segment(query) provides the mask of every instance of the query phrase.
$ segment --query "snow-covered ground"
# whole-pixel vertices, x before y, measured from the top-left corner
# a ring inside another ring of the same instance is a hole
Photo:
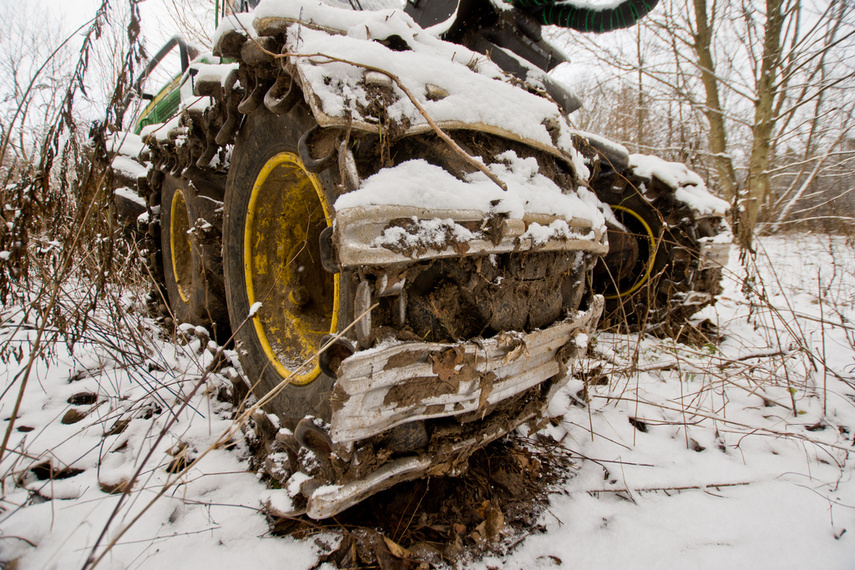
[[[752,308],[743,293],[737,251],[733,250],[730,276],[716,305],[701,314],[715,323],[724,337],[720,343],[693,348],[637,336],[599,335],[595,349],[603,360],[585,363],[589,368],[602,365],[609,382],[591,391],[591,407],[574,406],[570,399],[584,387],[580,380],[554,401],[551,412],[564,418],[551,434],[566,447],[590,459],[580,462],[578,475],[567,483],[543,517],[547,532],[531,537],[507,560],[487,559],[483,567],[517,568],[561,566],[576,568],[854,568],[855,560],[855,486],[852,453],[855,431],[855,255],[843,240],[816,236],[761,239],[757,265],[761,275],[754,288],[764,290],[768,300]]]
[[[814,236],[762,239],[755,287],[765,300],[751,302],[743,292],[742,271],[734,249],[725,289],[717,304],[700,315],[717,324],[722,341],[690,347],[635,335],[600,334],[593,341],[592,358],[578,364],[577,375],[552,403],[553,425],[546,432],[576,456],[576,473],[554,492],[540,522],[546,531],[530,535],[505,557],[491,556],[465,566],[487,568],[855,568],[855,486],[850,455],[855,433],[855,263],[852,243]],[[175,344],[147,319],[138,300],[126,295],[123,334],[101,314],[71,354],[61,343],[35,362],[0,470],[0,568],[16,559],[18,569],[81,567],[97,543],[97,554],[114,541],[98,568],[186,568],[267,567],[312,568],[321,552],[313,540],[271,537],[261,505],[277,498],[247,468],[247,445],[242,433],[233,429],[231,404],[224,402],[236,372],[226,365],[209,374],[215,348],[191,332]],[[0,344],[6,364],[0,365],[0,419],[6,431],[35,334],[33,315],[25,319],[21,307],[8,306],[0,311]],[[119,489],[139,470],[140,478],[99,541],[99,536],[120,501]],[[167,468],[188,465],[187,470],[172,476]],[[186,409],[179,403],[198,386]]]

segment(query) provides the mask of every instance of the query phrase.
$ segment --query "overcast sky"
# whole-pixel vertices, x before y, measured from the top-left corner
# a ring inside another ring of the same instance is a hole
[[[41,5],[46,14],[55,14],[62,22],[65,29],[72,30],[86,21],[94,15],[96,9],[100,3],[99,0],[29,0],[29,3]],[[0,0],[0,2],[6,2],[10,3],[14,0]]]
[[[43,38],[48,44],[32,50],[35,58],[39,59],[22,68],[23,75],[34,72],[46,55],[73,32],[93,18],[102,0],[0,0],[0,57],[9,58],[8,49],[27,49],[10,34],[20,34],[22,29],[33,31],[36,38]],[[164,4],[172,0],[144,0],[140,5],[142,20],[142,33],[146,49],[149,54],[156,52],[169,38],[178,32],[178,25],[165,13]],[[91,66],[87,73],[88,97],[78,98],[75,110],[87,119],[99,118],[112,90],[101,76],[98,66],[104,64],[105,59],[96,55],[90,61]],[[123,35],[126,24],[127,0],[111,0],[110,4],[120,13],[113,15],[112,26],[119,26],[119,33]],[[73,36],[66,47],[69,63],[76,60],[83,33]],[[203,23],[207,32],[212,33],[214,28],[213,13],[211,9],[210,22]],[[0,82],[0,96],[12,87]],[[108,43],[96,42],[96,51]],[[147,90],[156,90],[157,84]],[[42,29],[46,30],[45,34],[38,33]],[[161,78],[155,78],[155,82],[160,82]]]
[[[31,7],[39,6],[46,19],[55,19],[60,22],[64,31],[69,33],[93,17],[97,9],[101,5],[101,0],[24,0]],[[171,19],[165,16],[163,5],[166,0],[144,0],[140,5],[143,22],[142,34],[153,43],[161,43],[177,32],[177,27]],[[0,7],[10,6],[19,4],[22,0],[0,0]],[[127,0],[113,0],[112,4],[118,7]],[[211,14],[210,29],[214,28],[213,14]],[[150,45],[149,49],[157,49]]]

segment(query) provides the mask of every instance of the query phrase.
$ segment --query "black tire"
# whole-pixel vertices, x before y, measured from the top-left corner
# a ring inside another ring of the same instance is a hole
[[[646,200],[634,193],[628,193],[616,199],[608,200],[615,217],[628,231],[609,227],[610,253],[598,261],[594,270],[594,288],[596,292],[604,295],[606,303],[602,324],[609,326],[624,324],[631,328],[644,320],[646,308],[656,306],[655,284],[663,265],[667,263],[666,255],[662,248],[663,225],[655,209]]]
[[[697,220],[688,208],[674,199],[671,191],[656,181],[645,181],[646,189],[644,196],[634,189],[641,187],[642,180],[630,180],[630,184],[620,194],[600,193],[600,198],[611,206],[618,220],[626,226],[635,243],[619,252],[609,252],[610,264],[601,259],[595,270],[594,289],[606,297],[603,325],[628,330],[643,330],[666,336],[678,336],[690,317],[710,302],[720,291],[721,268],[701,268],[699,238],[715,234],[718,229],[714,219]],[[686,299],[693,293],[709,293],[707,301],[686,303]],[[610,243],[613,250],[620,241],[622,232],[610,232]],[[622,266],[623,272],[616,271],[615,265],[630,263],[631,267]],[[622,273],[623,278],[612,278],[617,273]]]
[[[228,337],[228,330],[222,279],[222,267],[219,235],[210,224],[202,224],[209,229],[189,231],[199,219],[206,220],[212,216],[205,206],[205,201],[188,182],[166,174],[161,187],[161,224],[160,229],[164,282],[164,286],[173,318],[179,323],[187,323],[206,327],[213,336],[221,341]]]
[[[279,415],[284,425],[292,429],[305,415],[328,419],[330,414],[329,397],[334,379],[320,371],[314,356],[324,335],[345,328],[350,318],[346,277],[324,271],[320,257],[318,234],[331,223],[338,179],[334,168],[313,175],[306,171],[298,155],[298,142],[302,134],[317,125],[304,103],[282,116],[277,116],[261,106],[248,117],[236,140],[228,178],[224,211],[224,264],[227,304],[243,371],[258,398],[262,398],[291,378],[264,408]],[[256,302],[263,303],[256,315],[248,319],[252,305]]]

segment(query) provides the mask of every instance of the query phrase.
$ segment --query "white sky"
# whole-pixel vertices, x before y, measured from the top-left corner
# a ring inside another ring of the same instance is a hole
[[[77,29],[93,18],[101,4],[102,0],[0,0],[0,21],[6,21],[5,15],[14,22],[24,19],[23,27],[37,30],[41,26],[54,30],[58,26],[60,34],[47,36],[57,45]],[[144,0],[140,5],[142,21],[142,33],[145,48],[149,54],[154,54],[167,40],[178,32],[178,26],[166,12],[164,5],[171,0]],[[90,86],[89,94],[91,98],[88,102],[82,99],[77,100],[77,111],[91,118],[98,118],[108,96],[106,92],[98,69],[89,68],[87,82]],[[126,24],[127,0],[111,0],[110,4],[113,9],[111,24],[119,34],[123,34]],[[66,49],[75,62],[80,43],[80,38],[73,38]],[[177,64],[166,63],[164,73],[170,76],[177,71]],[[214,29],[213,1],[211,2],[210,24],[204,27],[211,34]],[[0,57],[4,56],[3,30],[0,28]],[[96,42],[96,50],[103,50],[108,44]],[[151,83],[160,83],[169,78],[152,78]],[[205,11],[205,0],[194,0]],[[96,57],[92,61],[103,65],[103,58]],[[156,86],[149,86],[148,90],[156,90]]]
[[[59,21],[66,32],[70,32],[94,16],[96,9],[101,5],[101,0],[27,0],[31,6],[42,5],[45,16],[53,15]],[[176,33],[177,28],[170,18],[164,16],[164,5],[167,0],[145,0],[140,5],[143,22],[142,32],[144,37],[149,38],[152,44],[161,43]],[[15,4],[19,0],[0,0],[0,6],[11,5]],[[112,0],[111,4],[118,6],[125,4],[126,0]],[[210,25],[211,32],[215,28],[212,10]],[[157,50],[155,46],[149,44],[148,49]]]
[[[30,0],[34,5],[41,4],[45,11],[46,15],[54,14],[62,23],[63,28],[70,31],[85,22],[94,15],[96,9],[100,3],[98,0]],[[0,0],[2,3],[11,2],[13,0]]]

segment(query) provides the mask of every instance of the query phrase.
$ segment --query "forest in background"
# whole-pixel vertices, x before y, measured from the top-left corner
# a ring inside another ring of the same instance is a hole
[[[634,152],[653,154],[687,164],[708,181],[708,186],[735,205],[733,225],[740,242],[749,245],[751,232],[772,233],[796,229],[829,232],[851,232],[855,224],[852,168],[855,157],[855,136],[853,132],[855,20],[852,4],[839,0],[821,2],[793,0],[691,0],[687,2],[662,2],[651,15],[615,42],[613,37],[554,32],[552,37],[576,61],[588,61],[598,72],[582,78],[585,105],[575,118],[580,128],[619,140]]]

